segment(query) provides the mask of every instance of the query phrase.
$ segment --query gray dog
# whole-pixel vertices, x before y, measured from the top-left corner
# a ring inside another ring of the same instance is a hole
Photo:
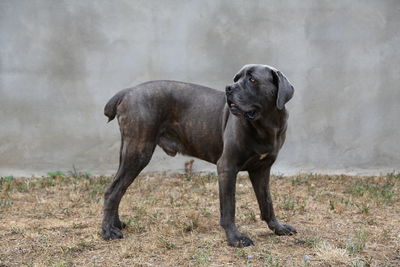
[[[248,171],[257,199],[261,213],[261,217],[277,235],[290,235],[296,233],[296,229],[289,225],[279,223],[275,216],[269,186],[270,169],[275,160],[285,140],[288,114],[284,106],[293,96],[294,88],[282,73],[274,68],[266,65],[245,65],[234,77],[234,83],[226,87],[226,93],[198,85],[173,81],[151,81],[129,89],[122,90],[109,100],[105,107],[104,112],[111,122],[117,115],[121,134],[120,165],[114,180],[105,193],[102,235],[104,239],[115,239],[123,237],[121,230],[125,225],[120,221],[118,211],[121,199],[129,186],[149,162],[157,144],[171,157],[179,153],[199,158],[217,165],[220,202],[220,225],[224,228],[229,245],[240,247],[248,246],[253,244],[251,239],[239,232],[235,224],[235,195],[236,177],[239,171]]]

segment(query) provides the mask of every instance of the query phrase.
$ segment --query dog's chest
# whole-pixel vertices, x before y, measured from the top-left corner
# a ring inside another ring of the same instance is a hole
[[[240,168],[241,171],[251,170],[252,169],[256,169],[266,164],[272,160],[270,159],[274,159],[276,158],[276,154],[270,153],[266,153],[260,154],[254,153],[246,159],[243,163]]]

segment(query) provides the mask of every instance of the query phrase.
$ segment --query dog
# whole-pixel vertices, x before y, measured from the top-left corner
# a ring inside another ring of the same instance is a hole
[[[247,236],[239,232],[235,224],[235,197],[236,177],[239,171],[248,171],[261,213],[261,218],[276,235],[291,235],[297,233],[295,228],[287,224],[280,223],[275,216],[269,186],[270,170],[285,140],[288,114],[284,105],[293,97],[294,88],[285,76],[278,70],[268,65],[249,64],[244,66],[234,77],[233,84],[227,85],[224,92],[194,84],[174,81],[151,81],[119,92],[108,101],[103,112],[111,122],[117,115],[121,134],[121,142],[119,167],[114,179],[105,193],[102,228],[102,235],[105,240],[123,238],[122,229],[125,225],[119,218],[118,210],[121,199],[129,186],[149,162],[157,144],[169,155],[174,156],[178,153],[198,158],[217,165],[220,205],[220,224],[226,232],[228,244],[237,247],[253,246],[253,241]]]

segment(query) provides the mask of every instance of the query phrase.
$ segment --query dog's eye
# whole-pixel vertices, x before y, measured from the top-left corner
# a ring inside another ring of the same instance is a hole
[[[249,80],[250,82],[255,83],[256,83],[256,80],[254,78],[250,77]]]

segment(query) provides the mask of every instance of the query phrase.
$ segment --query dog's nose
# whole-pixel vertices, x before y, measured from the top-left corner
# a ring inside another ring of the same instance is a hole
[[[227,93],[231,93],[232,91],[232,86],[231,85],[227,85],[226,87],[226,91]]]

